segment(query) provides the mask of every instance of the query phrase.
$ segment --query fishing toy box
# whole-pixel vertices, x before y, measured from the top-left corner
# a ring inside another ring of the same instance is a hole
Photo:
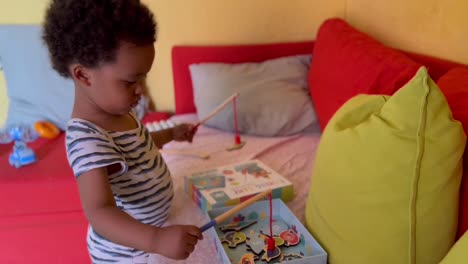
[[[302,224],[288,208],[281,199],[273,199],[272,204],[272,219],[270,228],[270,212],[269,201],[265,200],[259,201],[245,208],[223,222],[207,230],[208,235],[215,240],[216,248],[218,254],[223,264],[234,263],[244,264],[265,263],[326,264],[328,255],[320,245]],[[209,219],[213,219],[232,208],[230,207],[217,208],[207,212],[206,214]],[[270,233],[275,241],[275,250],[269,252],[266,240],[270,237]]]
[[[208,211],[212,209],[238,204],[257,194],[266,190],[271,189],[273,198],[280,198],[285,202],[291,201],[294,197],[293,187],[292,183],[257,159],[224,166],[204,171],[194,173],[185,177],[184,182],[185,191],[200,208],[204,211]]]

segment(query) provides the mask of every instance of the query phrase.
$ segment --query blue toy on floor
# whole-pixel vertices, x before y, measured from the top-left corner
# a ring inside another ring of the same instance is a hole
[[[29,148],[26,143],[34,141],[38,136],[38,135],[31,126],[20,125],[7,129],[0,131],[0,143],[7,144],[14,141],[13,150],[9,157],[9,164],[17,168],[26,165],[36,162],[37,160],[36,156],[32,149]]]

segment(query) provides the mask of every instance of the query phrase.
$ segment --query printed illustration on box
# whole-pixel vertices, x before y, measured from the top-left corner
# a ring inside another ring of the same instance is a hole
[[[280,198],[287,202],[292,200],[294,195],[292,183],[262,162],[258,160],[252,160],[194,173],[185,177],[185,190],[192,199],[201,209],[205,211],[216,208],[237,204],[255,195],[268,189],[272,189],[272,194],[273,198]]]

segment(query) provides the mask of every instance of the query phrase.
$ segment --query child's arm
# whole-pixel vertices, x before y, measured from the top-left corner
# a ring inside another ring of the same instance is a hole
[[[151,133],[152,138],[158,148],[162,148],[165,144],[173,140],[180,141],[187,141],[192,142],[196,130],[193,125],[189,124],[181,124],[174,127],[167,129],[156,131]]]
[[[198,240],[203,238],[200,231],[197,226],[173,226],[162,228],[155,227],[141,223],[117,207],[109,184],[106,168],[97,168],[84,173],[77,178],[82,205],[87,218],[94,230],[98,233],[114,243],[148,252],[161,254],[174,259],[186,259],[193,250]]]

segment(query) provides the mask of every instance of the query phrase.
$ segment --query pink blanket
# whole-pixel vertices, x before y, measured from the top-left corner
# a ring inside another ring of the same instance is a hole
[[[173,142],[164,146],[162,152],[174,179],[176,193],[170,217],[166,224],[193,224],[199,226],[203,225],[207,220],[204,213],[196,206],[184,192],[184,176],[194,172],[251,159],[259,159],[276,171],[286,177],[294,184],[295,199],[287,204],[294,214],[304,223],[305,202],[308,196],[309,184],[315,157],[315,153],[321,134],[305,134],[288,137],[265,137],[241,136],[241,140],[247,143],[242,149],[234,151],[225,151],[226,147],[232,146],[234,142],[233,134],[201,126],[198,131],[192,144]],[[219,263],[214,244],[214,238],[205,236],[205,239],[200,242],[190,257],[184,261],[174,261],[158,255],[152,255],[149,263]],[[193,123],[197,121],[196,115],[181,115],[171,118],[176,123],[186,122]],[[206,160],[194,157],[169,153],[172,150],[177,150],[185,152],[210,155],[210,159]],[[168,153],[163,153],[167,149]]]

